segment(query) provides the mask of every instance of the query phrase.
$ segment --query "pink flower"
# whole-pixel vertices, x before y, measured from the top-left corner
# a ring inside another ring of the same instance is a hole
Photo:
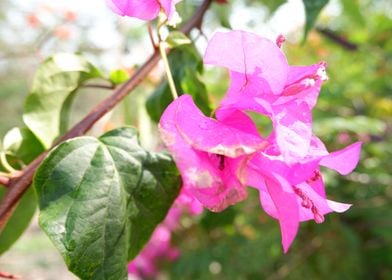
[[[155,19],[158,15],[161,9],[163,10],[169,19],[170,19],[175,11],[175,4],[181,0],[107,0],[109,7],[116,13],[122,16],[135,17],[144,20],[150,20]]]
[[[194,104],[190,96],[183,95],[168,106],[160,121],[160,131],[163,140],[172,154],[181,173],[183,181],[183,188],[204,206],[213,211],[221,211],[225,208],[246,198],[246,185],[258,188],[262,206],[267,213],[278,220],[281,228],[283,249],[286,253],[297,233],[300,221],[314,220],[318,223],[323,222],[325,213],[346,211],[350,205],[327,200],[324,185],[319,168],[323,166],[333,169],[344,175],[352,171],[358,162],[361,145],[359,142],[337,152],[329,153],[322,142],[312,134],[312,122],[311,111],[317,100],[322,82],[327,79],[323,62],[308,66],[289,66],[284,55],[275,43],[250,33],[235,31],[226,33],[217,33],[209,43],[205,56],[205,62],[226,67],[230,70],[231,84],[226,95],[215,112],[216,119],[205,117]],[[254,111],[269,117],[273,124],[273,132],[265,140],[260,136],[255,125],[243,111]],[[282,37],[276,41],[281,45]]]
[[[243,159],[244,155],[251,154],[266,145],[259,135],[256,128],[251,119],[241,112],[237,111],[221,121],[206,117],[201,112],[195,105],[190,95],[183,95],[171,103],[162,116],[159,125],[161,136],[163,140],[172,154],[181,173],[183,181],[183,188],[190,194],[197,198],[204,206],[213,211],[217,212],[244,199],[247,195],[246,188],[239,181],[236,175],[237,168]]]
[[[218,119],[223,118],[236,110],[246,110],[258,112],[271,118],[275,134],[275,139],[286,161],[295,162],[299,158],[305,156],[309,147],[312,134],[312,119],[311,110],[316,102],[322,82],[327,78],[325,72],[325,62],[309,66],[289,66],[284,55],[278,46],[273,42],[254,34],[240,31],[233,31],[225,33],[216,33],[209,43],[204,58],[205,63],[226,67],[230,70],[231,84],[226,96],[221,102],[216,114]],[[282,38],[278,38],[278,43],[282,42]]]
[[[267,214],[279,220],[282,237],[282,243],[285,253],[288,250],[296,235],[299,226],[299,222],[310,220],[315,220],[316,224],[324,222],[324,215],[334,211],[339,213],[348,210],[351,205],[336,202],[326,199],[325,189],[322,176],[319,169],[319,166],[327,167],[335,170],[341,174],[345,175],[351,172],[357,164],[361,147],[361,142],[355,143],[341,150],[332,153],[328,153],[323,144],[318,138],[313,137],[311,143],[307,156],[300,162],[290,165],[286,163],[281,155],[269,154],[268,149],[262,152],[256,153],[248,162],[245,171],[241,176],[243,182],[258,189],[260,193],[260,200],[263,208]]]
[[[221,102],[216,112],[217,119],[221,120],[237,111],[254,111],[272,118],[273,132],[267,139],[268,147],[255,153],[246,161],[246,165],[239,169],[241,184],[256,187],[260,192],[260,200],[265,211],[280,222],[283,248],[286,253],[298,230],[299,222],[314,219],[318,224],[324,220],[324,215],[333,211],[342,212],[348,209],[350,205],[334,202],[326,199],[325,189],[319,169],[319,165],[334,169],[343,175],[351,172],[358,162],[361,144],[356,143],[340,151],[330,154],[320,140],[312,135],[312,122],[311,111],[317,100],[322,82],[327,79],[324,62],[308,66],[289,66],[284,55],[279,48],[284,40],[280,36],[275,43],[251,33],[234,31],[226,33],[217,33],[210,41],[204,59],[206,63],[222,66],[230,69],[231,84],[226,96]]]

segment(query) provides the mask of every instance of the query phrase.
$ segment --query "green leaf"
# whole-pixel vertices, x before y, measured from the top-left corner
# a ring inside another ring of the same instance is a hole
[[[23,196],[19,202],[17,206],[10,219],[4,228],[0,233],[0,255],[9,249],[19,238],[27,228],[30,222],[34,215],[36,207],[36,201],[33,189],[31,187]],[[6,192],[6,188],[0,188],[0,200],[2,200]]]
[[[3,148],[6,154],[14,157],[20,160],[25,164],[28,164],[44,151],[44,148],[41,143],[31,131],[27,127],[19,128],[15,127],[8,132],[4,137],[3,142]]]
[[[112,83],[116,85],[121,84],[127,81],[130,77],[129,73],[124,69],[117,69],[112,71],[111,71],[109,75],[109,78]]]
[[[230,16],[232,12],[232,5],[228,4],[219,4],[213,5],[211,10],[215,15],[214,14],[215,17],[219,22],[222,27],[226,28],[231,29]]]
[[[180,95],[186,93],[192,95],[193,98],[197,106],[201,109],[204,114],[208,115],[211,113],[211,109],[205,84],[202,81],[199,76],[203,73],[203,63],[199,53],[193,44],[189,45],[184,45],[176,48],[170,53],[169,58],[170,69],[171,69],[176,86],[177,91]],[[169,87],[166,81],[163,81],[148,99],[146,104],[147,112],[153,121],[158,122],[164,110],[173,100]]]
[[[67,130],[71,105],[75,95],[76,90],[86,81],[93,78],[102,78],[101,73],[91,64],[79,55],[60,53],[47,59],[39,68],[34,79],[31,91],[27,98],[24,108],[23,120],[27,126],[36,136],[46,148],[50,147],[55,139]]]
[[[344,13],[349,16],[354,23],[359,25],[360,27],[364,27],[366,24],[365,19],[362,13],[360,8],[359,1],[357,0],[341,0],[342,5],[344,10]]]
[[[185,34],[179,31],[171,31],[166,39],[166,42],[169,46],[171,48],[175,48],[184,45],[191,44],[192,42]]]
[[[120,128],[107,133],[98,139],[90,137],[80,137],[61,144],[43,162],[37,171],[34,182],[39,201],[40,213],[40,226],[49,236],[62,255],[69,269],[82,279],[127,279],[127,262],[135,256],[149,239],[154,229],[163,219],[178,193],[181,181],[172,159],[168,155],[147,152],[140,147],[135,130],[131,128]]]
[[[303,41],[305,41],[309,32],[313,27],[315,24],[319,14],[326,4],[328,4],[329,0],[303,0],[305,11],[306,20],[304,34]]]

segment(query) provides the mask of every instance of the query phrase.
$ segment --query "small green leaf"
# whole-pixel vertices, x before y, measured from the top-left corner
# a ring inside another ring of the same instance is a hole
[[[3,148],[6,154],[14,157],[20,160],[25,164],[29,163],[33,160],[41,153],[45,150],[41,143],[31,131],[27,127],[19,128],[15,127],[8,132],[4,137],[3,142]]]
[[[171,31],[166,39],[166,42],[169,46],[171,48],[175,48],[184,45],[191,44],[192,42],[185,34],[179,31]]]
[[[232,13],[232,5],[228,4],[224,3],[226,4],[221,4],[213,5],[211,10],[215,15],[214,14],[215,17],[219,22],[222,27],[230,29],[232,28],[230,22],[230,16]]]
[[[199,53],[193,44],[191,45],[184,45],[174,49],[169,56],[169,62],[177,90],[180,95],[186,93],[191,95],[195,101],[196,105],[207,115],[211,114],[211,109],[205,84],[202,81],[199,76],[203,71],[203,63]],[[153,121],[158,122],[164,110],[173,100],[169,87],[166,81],[163,81],[148,99],[146,104],[147,112]]]
[[[303,0],[305,11],[306,20],[304,34],[303,41],[305,41],[309,32],[313,27],[315,24],[319,14],[326,4],[328,4],[329,0]]]
[[[120,128],[107,133],[98,139],[90,137],[82,137],[70,140],[60,145],[46,158],[37,171],[34,182],[39,201],[40,213],[40,225],[60,251],[69,269],[82,279],[127,279],[127,262],[135,256],[149,239],[154,229],[163,219],[178,193],[181,181],[177,169],[168,155],[147,152],[140,147],[135,130],[131,128]]]
[[[76,91],[87,79],[102,78],[101,73],[92,65],[79,55],[61,53],[49,58],[40,66],[33,81],[32,89],[25,102],[23,119],[28,128],[33,132],[46,148],[50,147],[55,139],[67,129],[71,105]]]
[[[34,215],[36,207],[36,200],[33,189],[31,187],[23,196],[19,202],[10,219],[4,228],[0,233],[0,255],[9,249],[19,238],[27,228],[30,222]],[[6,189],[1,187],[0,190],[0,200],[2,200],[6,192]]]
[[[124,69],[117,69],[112,71],[111,71],[109,75],[109,78],[112,83],[116,85],[121,84],[127,81],[130,77],[129,73]]]

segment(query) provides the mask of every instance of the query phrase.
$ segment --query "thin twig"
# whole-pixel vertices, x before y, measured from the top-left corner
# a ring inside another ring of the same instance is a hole
[[[337,34],[336,32],[329,29],[325,28],[316,27],[316,31],[328,38],[335,43],[339,45],[345,49],[349,51],[357,51],[359,47],[358,46],[357,44],[351,42],[347,39],[341,35]]]
[[[9,279],[21,279],[21,277],[16,275],[15,275],[5,272],[0,271],[0,278]]]
[[[156,42],[154,38],[152,25],[150,21],[148,24],[148,31],[149,37],[155,51],[158,47],[158,44]]]
[[[0,185],[2,185],[6,187],[8,187],[8,186],[10,179],[11,178],[0,176]]]
[[[93,88],[104,89],[111,90],[115,89],[115,85],[111,85],[95,84],[85,84],[81,87],[86,88]]]
[[[50,150],[57,145],[62,142],[69,139],[83,135],[102,117],[109,111],[112,109],[123,99],[139,84],[143,81],[156,65],[159,62],[160,56],[157,49],[150,58],[146,62],[126,83],[114,90],[113,94],[104,100],[99,104],[84,118],[62,137]],[[18,178],[15,178],[8,187],[8,190],[3,200],[0,205],[0,231],[4,227],[11,215],[14,208],[19,200],[30,185],[35,172],[37,168],[48,153],[48,150],[39,156],[24,169]],[[181,31],[188,35],[193,28],[200,28],[204,15],[212,2],[212,0],[205,0],[189,21],[184,26]]]

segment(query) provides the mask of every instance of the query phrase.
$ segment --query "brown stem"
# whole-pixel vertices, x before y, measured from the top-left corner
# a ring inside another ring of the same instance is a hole
[[[345,49],[349,51],[357,51],[358,49],[358,45],[349,41],[349,40],[342,36],[331,30],[326,28],[322,28],[316,27],[317,32],[318,32],[328,38],[335,43],[339,45]]]
[[[113,94],[104,100],[99,104],[85,117],[63,136],[50,150],[55,146],[64,141],[84,134],[103,116],[114,107],[136,87],[149,73],[155,66],[159,62],[160,56],[158,51],[155,51],[149,59],[145,63],[126,83],[114,90]],[[3,200],[0,205],[0,231],[2,230],[11,215],[16,204],[30,185],[35,172],[37,168],[48,153],[48,150],[38,157],[23,170],[23,172],[8,185],[8,190]],[[181,30],[184,34],[189,34],[193,28],[198,28],[200,29],[203,17],[213,0],[205,0],[189,21],[185,24]]]
[[[0,176],[0,185],[2,185],[6,187],[8,186],[10,179],[7,177]]]
[[[155,51],[158,47],[158,45],[155,41],[153,33],[153,28],[151,23],[149,21],[148,26],[148,31],[149,37]]]
[[[9,279],[20,279],[20,276],[15,275],[0,271],[0,278]]]

